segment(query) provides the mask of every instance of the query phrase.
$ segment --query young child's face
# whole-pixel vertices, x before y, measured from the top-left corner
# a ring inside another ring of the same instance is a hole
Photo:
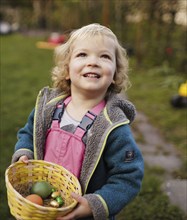
[[[80,91],[96,95],[100,95],[104,97],[106,93],[108,88],[113,81],[114,76],[116,69],[116,63],[115,48],[114,41],[107,37],[95,36],[87,38],[78,40],[74,43],[69,65],[69,77],[71,81],[71,91],[80,92]]]

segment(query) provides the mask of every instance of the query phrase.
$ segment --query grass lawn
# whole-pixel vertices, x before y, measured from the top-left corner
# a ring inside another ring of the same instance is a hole
[[[9,166],[16,141],[16,134],[19,128],[23,126],[26,121],[29,114],[34,106],[37,94],[41,88],[50,84],[50,74],[53,63],[53,50],[44,50],[36,48],[36,42],[44,39],[39,37],[35,38],[26,36],[16,35],[11,35],[9,36],[2,36],[1,39],[1,97],[1,140],[0,146],[1,152],[1,204],[1,215],[3,215],[2,219],[6,219],[10,216],[6,200],[6,191],[4,183],[4,170]]]
[[[1,121],[0,125],[1,131],[0,135],[1,163],[0,171],[1,173],[1,205],[0,207],[1,219],[13,219],[9,212],[6,197],[6,191],[4,179],[4,174],[5,170],[10,164],[16,140],[16,134],[19,128],[23,126],[30,112],[34,106],[36,97],[39,90],[43,87],[50,84],[50,72],[53,65],[53,50],[44,50],[36,48],[36,42],[44,39],[40,37],[31,37],[14,34],[16,35],[4,36],[1,37],[1,45],[0,49],[1,59],[1,96],[0,100],[1,104]],[[137,70],[132,73],[131,79],[133,82],[133,87],[129,90],[128,94],[130,98],[135,104],[139,110],[144,112],[150,117],[150,121],[160,128],[162,134],[177,146],[180,152],[185,152],[184,145],[185,132],[184,134],[185,125],[184,121],[185,115],[185,110],[176,110],[171,107],[169,103],[169,98],[176,92],[159,87],[162,77],[151,76],[145,71],[138,72]],[[161,181],[156,170],[150,170],[146,168],[145,176],[142,189],[139,196],[118,216],[118,220],[167,220],[183,220],[185,219],[180,210],[170,204],[167,197],[162,194],[160,187]]]
[[[149,169],[146,166],[145,171],[145,176],[143,182],[141,191],[137,197],[123,210],[118,214],[117,219],[118,220],[185,220],[186,218],[182,212],[175,206],[171,205],[168,198],[161,190],[162,176],[163,175],[162,170],[158,170],[157,168],[153,168]]]

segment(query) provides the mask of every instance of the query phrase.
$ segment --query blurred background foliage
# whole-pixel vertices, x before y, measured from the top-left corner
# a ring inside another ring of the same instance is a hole
[[[129,55],[135,55],[138,67],[145,66],[161,66],[167,61],[168,66],[175,69],[177,75],[178,74],[185,73],[187,66],[187,61],[186,48],[187,50],[185,24],[187,18],[185,16],[186,4],[186,0],[1,0],[1,5],[0,14],[1,20],[6,20],[13,24],[17,23],[21,31],[25,31],[35,29],[67,33],[73,29],[78,28],[89,23],[100,23],[109,27],[116,33],[123,46],[128,49]]]

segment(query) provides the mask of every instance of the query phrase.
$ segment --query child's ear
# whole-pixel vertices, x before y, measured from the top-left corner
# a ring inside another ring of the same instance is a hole
[[[67,69],[66,75],[65,79],[68,80],[70,80],[69,70]]]
[[[65,78],[67,80],[71,79],[70,78],[68,74]]]
[[[68,65],[65,65],[65,73],[66,77],[65,78],[66,80],[70,80],[69,71],[69,69]]]

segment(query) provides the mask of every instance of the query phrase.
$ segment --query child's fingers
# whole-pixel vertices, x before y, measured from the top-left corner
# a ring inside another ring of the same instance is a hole
[[[78,203],[82,203],[84,200],[85,199],[81,196],[77,194],[72,192],[71,195]]]
[[[29,161],[27,156],[21,156],[19,159],[19,161],[21,161],[27,164]]]

